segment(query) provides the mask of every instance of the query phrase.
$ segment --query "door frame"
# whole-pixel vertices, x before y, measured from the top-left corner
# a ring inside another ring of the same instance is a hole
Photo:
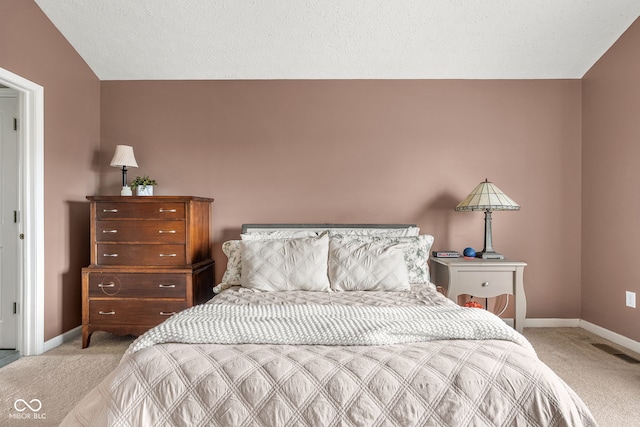
[[[19,117],[18,144],[18,194],[20,215],[19,232],[25,237],[19,241],[18,282],[18,326],[16,348],[22,356],[38,355],[44,351],[44,172],[44,88],[39,85],[0,67],[0,84],[18,91]]]

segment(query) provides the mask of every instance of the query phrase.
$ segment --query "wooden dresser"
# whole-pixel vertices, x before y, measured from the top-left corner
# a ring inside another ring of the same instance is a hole
[[[92,332],[99,330],[121,335],[130,334],[139,335],[179,311],[213,298],[214,266],[211,249],[210,211],[213,199],[184,196],[147,196],[143,197],[101,196],[86,197],[91,203],[91,265],[82,269],[82,322],[83,348],[88,347]]]

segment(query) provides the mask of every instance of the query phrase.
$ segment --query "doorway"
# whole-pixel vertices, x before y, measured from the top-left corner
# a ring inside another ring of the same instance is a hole
[[[12,89],[0,87],[0,232],[0,350],[15,350],[17,339],[18,250],[18,242],[19,238],[18,225],[19,218],[18,199],[18,92]]]
[[[17,194],[19,215],[17,225],[19,238],[17,244],[17,302],[16,307],[17,333],[15,346],[20,355],[25,356],[41,354],[44,350],[44,171],[44,91],[43,87],[5,69],[0,68],[0,84],[17,92],[18,115],[17,150]]]

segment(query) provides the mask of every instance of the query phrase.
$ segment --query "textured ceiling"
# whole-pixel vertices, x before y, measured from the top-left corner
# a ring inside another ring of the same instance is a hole
[[[581,78],[640,14],[640,0],[270,0],[35,0],[47,16],[75,48],[101,80],[250,79],[511,79]]]

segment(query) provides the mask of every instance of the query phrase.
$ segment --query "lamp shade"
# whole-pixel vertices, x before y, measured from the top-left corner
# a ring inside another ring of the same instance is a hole
[[[109,166],[116,167],[138,167],[134,154],[132,146],[122,145],[116,145],[116,150]]]
[[[455,211],[488,211],[511,210],[519,210],[520,206],[492,183],[486,180],[478,185],[465,199],[456,206]]]

